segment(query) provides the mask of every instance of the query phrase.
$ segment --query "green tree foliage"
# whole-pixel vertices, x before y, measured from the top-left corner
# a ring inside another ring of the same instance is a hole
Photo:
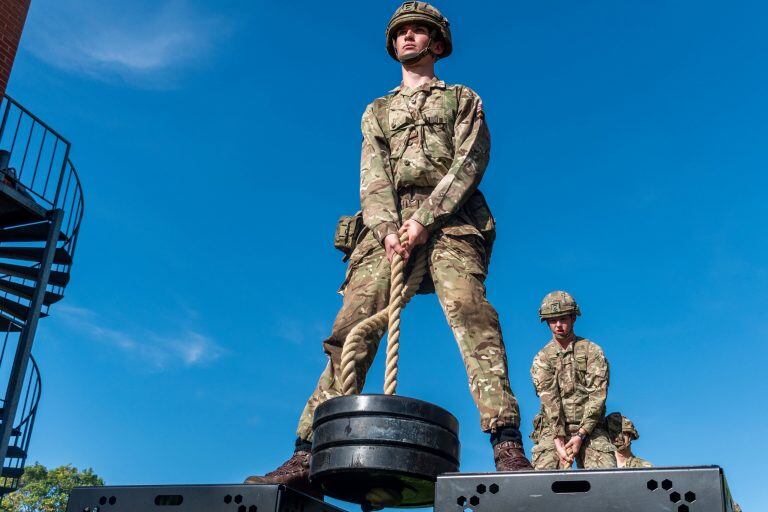
[[[81,471],[69,464],[48,470],[43,464],[36,463],[26,468],[18,490],[3,497],[0,506],[0,512],[65,512],[69,493],[72,488],[79,486],[100,486],[105,484],[90,468]]]

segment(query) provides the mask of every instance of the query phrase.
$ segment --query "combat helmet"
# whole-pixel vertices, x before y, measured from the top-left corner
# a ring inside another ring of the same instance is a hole
[[[580,309],[574,298],[568,293],[564,291],[553,291],[546,295],[542,301],[539,311],[539,317],[542,322],[550,318],[555,318],[572,314],[579,316],[581,315]]]
[[[606,416],[606,425],[609,437],[613,444],[620,449],[626,448],[628,445],[621,434],[629,434],[630,440],[637,440],[639,435],[632,421],[617,411]]]
[[[425,55],[431,52],[430,47],[433,40],[441,40],[444,45],[444,52],[435,58],[443,58],[449,56],[452,51],[452,39],[449,22],[436,8],[426,2],[416,1],[406,1],[397,9],[390,19],[386,29],[386,48],[391,57],[404,64],[415,63]],[[398,27],[408,23],[420,23],[430,27],[430,42],[424,50],[416,54],[398,57],[393,41]]]

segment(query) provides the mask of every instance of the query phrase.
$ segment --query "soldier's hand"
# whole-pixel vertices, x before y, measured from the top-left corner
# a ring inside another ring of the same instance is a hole
[[[573,435],[570,439],[565,446],[566,451],[571,453],[573,459],[579,452],[583,441],[581,437],[577,435]]]
[[[425,227],[417,221],[410,219],[405,221],[400,229],[398,234],[402,235],[404,233],[408,233],[408,239],[404,244],[407,250],[411,251],[420,245],[426,243],[429,237],[429,233]]]
[[[565,442],[563,437],[556,437],[554,441],[556,451],[557,455],[560,460],[560,464],[562,468],[566,468],[571,466],[573,462],[573,456],[566,448]]]
[[[384,240],[384,246],[386,253],[387,258],[391,263],[392,258],[395,253],[399,254],[405,260],[407,260],[409,256],[408,250],[400,244],[399,235],[393,233],[386,236]]]

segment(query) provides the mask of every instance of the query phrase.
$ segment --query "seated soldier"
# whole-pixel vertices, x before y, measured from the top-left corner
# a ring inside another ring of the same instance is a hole
[[[614,412],[606,417],[608,434],[616,449],[617,468],[647,468],[652,467],[652,464],[646,460],[634,455],[631,449],[631,443],[640,437],[632,421],[618,412]]]

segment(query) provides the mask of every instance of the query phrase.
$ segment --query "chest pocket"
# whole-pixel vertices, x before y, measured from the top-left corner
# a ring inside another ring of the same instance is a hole
[[[453,140],[453,120],[448,110],[442,107],[424,109],[421,113],[421,118],[415,122],[423,126],[422,132],[424,139],[424,149],[432,159],[436,159],[440,161],[439,163],[446,167],[450,167],[454,155]]]

